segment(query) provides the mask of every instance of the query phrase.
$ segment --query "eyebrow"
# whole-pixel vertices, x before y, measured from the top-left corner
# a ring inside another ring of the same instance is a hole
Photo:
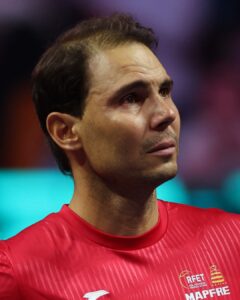
[[[120,96],[125,93],[129,91],[130,90],[138,88],[147,88],[149,85],[150,84],[146,81],[142,80],[138,80],[133,82],[132,82],[121,87],[114,92],[112,97],[110,98],[114,98]],[[173,80],[170,78],[166,78],[160,83],[159,88],[159,89],[162,87],[168,87],[172,88],[173,84]]]

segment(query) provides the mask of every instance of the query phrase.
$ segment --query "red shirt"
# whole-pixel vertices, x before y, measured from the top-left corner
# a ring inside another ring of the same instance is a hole
[[[213,209],[201,209],[183,205],[159,201],[159,223],[144,235],[129,237],[115,236],[101,232],[84,221],[66,205],[57,213],[52,214],[36,224],[29,227],[11,239],[0,242],[0,299],[9,300],[21,299],[32,300],[50,299],[48,300],[111,299],[127,300],[142,299],[180,300],[219,299],[240,300],[240,216]]]

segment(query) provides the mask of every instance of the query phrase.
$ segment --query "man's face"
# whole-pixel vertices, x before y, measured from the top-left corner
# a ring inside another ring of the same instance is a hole
[[[131,184],[156,186],[175,175],[177,170],[177,163],[178,143],[180,123],[178,111],[171,98],[172,81],[155,55],[144,45],[136,43],[131,43],[100,52],[91,59],[89,65],[91,80],[89,94],[86,100],[86,106],[83,117],[80,121],[80,127],[79,132],[86,157],[86,162],[89,166],[89,170],[100,176],[102,180],[114,184],[128,184],[127,189]]]

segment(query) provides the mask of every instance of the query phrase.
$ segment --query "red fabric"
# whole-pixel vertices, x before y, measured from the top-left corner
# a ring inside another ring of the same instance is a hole
[[[240,216],[216,210],[195,208],[184,205],[168,203],[159,201],[159,222],[153,229],[141,236],[129,237],[119,237],[106,234],[97,230],[88,224],[65,205],[58,214],[52,214],[36,224],[31,226],[9,240],[0,242],[0,299],[52,300],[107,299],[126,299],[196,300],[203,299],[236,300],[240,299]]]

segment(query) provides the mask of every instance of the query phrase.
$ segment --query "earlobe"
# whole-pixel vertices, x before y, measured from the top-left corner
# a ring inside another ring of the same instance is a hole
[[[47,129],[49,133],[50,136],[57,145],[64,150],[68,150],[72,151],[77,150],[81,148],[81,140],[79,135],[79,131],[77,129],[79,120],[78,118],[68,114],[57,112],[53,112],[48,115],[46,122]]]

